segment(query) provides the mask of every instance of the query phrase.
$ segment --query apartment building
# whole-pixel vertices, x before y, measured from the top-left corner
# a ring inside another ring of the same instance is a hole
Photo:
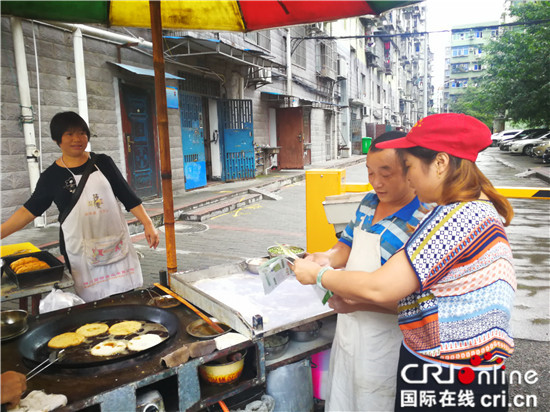
[[[457,26],[452,28],[451,42],[450,46],[446,48],[445,55],[445,68],[443,98],[443,103],[442,110],[446,112],[452,104],[452,101],[464,93],[467,87],[475,87],[485,72],[482,61],[484,54],[484,47],[490,40],[496,38],[498,31],[498,21],[492,21],[473,25]]]
[[[427,100],[431,100],[431,84],[428,65],[431,54],[423,47],[424,6],[411,6],[392,11],[379,18],[365,17],[246,33],[164,30],[168,116],[173,189],[175,195],[206,185],[211,181],[228,181],[252,178],[273,168],[295,169],[360,152],[361,137],[374,137],[387,130],[398,129],[408,130],[423,114],[424,87],[428,87]],[[49,136],[49,121],[57,111],[77,110],[89,123],[92,135],[91,149],[111,156],[136,192],[144,199],[155,199],[161,196],[152,53],[149,29],[109,28],[1,18],[2,88],[1,212],[4,220],[27,199],[34,187],[39,171],[48,167],[59,156],[59,150]],[[22,115],[21,92],[29,94],[31,115]],[[48,212],[48,221],[55,220],[56,212]]]

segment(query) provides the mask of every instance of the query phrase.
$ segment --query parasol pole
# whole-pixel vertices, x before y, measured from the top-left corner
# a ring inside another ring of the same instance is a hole
[[[160,152],[162,187],[163,197],[164,219],[167,262],[167,271],[169,275],[177,271],[176,247],[174,221],[174,214],[170,149],[168,127],[167,105],[165,81],[165,65],[163,53],[161,10],[160,1],[149,1],[150,9],[153,52],[155,91],[155,95]],[[168,278],[168,284],[170,287],[170,278]]]

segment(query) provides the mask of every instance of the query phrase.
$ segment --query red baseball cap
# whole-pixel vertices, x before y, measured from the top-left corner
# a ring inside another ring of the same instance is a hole
[[[403,148],[421,147],[440,152],[444,152],[456,157],[466,159],[475,162],[477,158],[478,153],[487,147],[491,145],[491,131],[486,125],[474,117],[462,114],[449,113],[431,115],[421,119],[416,123],[406,136],[402,138],[375,144],[376,147],[381,149],[392,148],[396,149]]]

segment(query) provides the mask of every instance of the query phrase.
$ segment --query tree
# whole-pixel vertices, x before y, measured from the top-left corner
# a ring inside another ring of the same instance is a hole
[[[482,85],[477,86],[479,87],[470,87],[454,101],[453,100],[450,104],[453,113],[463,113],[474,117],[485,123],[491,130],[493,126],[493,120],[495,116],[495,111],[487,104],[487,100],[485,94],[486,93]]]
[[[517,17],[517,22],[525,22],[525,25],[518,25],[506,30],[494,41],[489,43],[486,49],[485,63],[487,68],[487,73],[479,91],[485,98],[487,107],[495,113],[506,113],[507,118],[516,122],[524,122],[531,126],[542,126],[550,124],[550,2],[542,1],[535,1],[513,6],[510,14]]]

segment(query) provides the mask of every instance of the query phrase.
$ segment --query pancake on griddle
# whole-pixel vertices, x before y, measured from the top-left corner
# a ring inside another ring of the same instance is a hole
[[[109,329],[109,333],[116,336],[122,336],[129,335],[138,331],[142,328],[142,323],[138,321],[123,321],[112,325]]]
[[[126,349],[127,345],[124,341],[109,340],[101,342],[94,346],[91,350],[91,354],[95,356],[100,356],[104,357],[111,356],[118,354],[122,352]]]
[[[155,334],[146,334],[138,336],[131,339],[128,343],[128,349],[135,351],[142,351],[150,348],[160,343],[163,339],[159,335]]]
[[[76,330],[76,333],[83,335],[85,337],[92,337],[105,333],[109,328],[108,324],[102,323],[89,323],[91,324],[86,324],[82,326]]]
[[[48,343],[48,347],[55,349],[61,349],[73,346],[78,346],[84,341],[85,337],[78,333],[72,332],[69,332],[54,336]]]

